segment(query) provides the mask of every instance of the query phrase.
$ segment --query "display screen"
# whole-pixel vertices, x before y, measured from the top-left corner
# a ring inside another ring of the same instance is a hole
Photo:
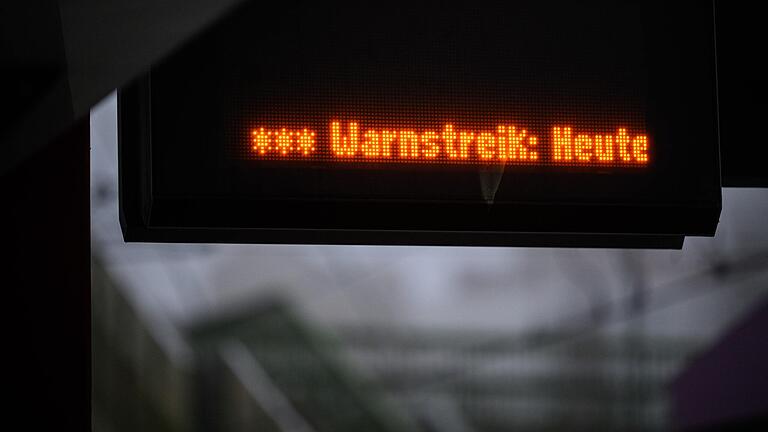
[[[344,4],[308,2],[247,2],[148,72],[131,90],[132,109],[140,114],[148,177],[145,183],[154,214],[146,217],[160,224],[242,228],[568,232],[683,234],[713,232],[716,222],[691,222],[691,209],[720,209],[717,130],[716,81],[712,3],[701,1],[668,2],[546,1],[474,2],[450,6],[435,2],[400,2]],[[298,216],[296,208],[313,214]]]

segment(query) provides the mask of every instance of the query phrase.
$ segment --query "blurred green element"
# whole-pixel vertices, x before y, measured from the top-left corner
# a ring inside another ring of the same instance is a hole
[[[92,283],[93,428],[97,432],[174,431],[258,431],[333,432],[356,431],[407,432],[419,430],[414,421],[401,409],[336,355],[339,347],[329,336],[318,332],[299,320],[284,303],[277,301],[260,302],[244,312],[207,319],[190,328],[181,345],[190,344],[193,362],[176,360],[158,340],[156,324],[139,313],[98,260],[93,260]]]
[[[96,260],[93,265],[93,429],[99,432],[174,431],[409,432],[413,431],[468,432],[578,430],[657,431],[668,430],[667,382],[692,355],[704,347],[708,341],[685,335],[648,334],[642,323],[601,331],[589,321],[570,326],[547,327],[517,331],[459,328],[421,328],[384,324],[348,323],[329,326],[333,337],[310,324],[279,297],[263,297],[260,301],[240,303],[239,309],[198,318],[182,331],[141,314]],[[168,348],[167,332],[185,355]]]
[[[98,260],[92,260],[92,326],[92,394],[93,430],[99,432],[172,431],[187,431],[190,427],[187,393],[189,378],[188,373],[171,359],[152,333],[144,318],[140,316]]]
[[[197,354],[198,366],[198,399],[196,408],[201,415],[201,430],[276,430],[331,432],[375,431],[419,431],[414,421],[377,388],[368,382],[338,355],[340,348],[328,334],[321,333],[302,322],[284,302],[270,301],[240,312],[199,323],[191,328],[188,333]]]

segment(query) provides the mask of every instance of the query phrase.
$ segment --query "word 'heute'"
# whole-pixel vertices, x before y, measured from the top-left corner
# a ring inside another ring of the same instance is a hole
[[[442,130],[370,129],[362,131],[358,122],[349,122],[344,128],[341,122],[333,121],[329,127],[329,154],[332,159],[345,160],[400,161],[422,161],[437,160],[497,162],[514,161],[536,163],[546,154],[553,163],[619,164],[644,165],[648,163],[649,140],[646,134],[630,135],[626,128],[619,127],[614,134],[599,134],[578,132],[569,126],[555,126],[551,128],[549,141],[543,143],[525,129],[510,125],[498,125],[495,132],[477,132],[457,129],[453,124],[445,124]],[[290,159],[310,157],[316,154],[317,148],[316,132],[307,129],[299,130],[258,128],[252,131],[252,149],[256,155],[274,159]]]

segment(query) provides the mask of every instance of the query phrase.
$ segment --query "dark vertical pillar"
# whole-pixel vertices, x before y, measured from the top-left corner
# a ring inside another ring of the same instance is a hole
[[[78,122],[67,132],[10,171],[0,175],[0,223],[3,249],[0,281],[3,311],[3,354],[5,366],[3,383],[4,403],[1,429],[89,431],[91,418],[90,399],[90,239],[89,180],[89,123],[86,119]]]
[[[768,188],[768,170],[765,165],[768,155],[768,148],[763,144],[764,138],[761,127],[764,120],[764,102],[762,98],[766,89],[763,56],[755,54],[754,48],[765,35],[761,14],[756,14],[753,9],[729,0],[716,0],[715,4],[717,41],[720,139],[722,183],[724,187],[753,187]]]

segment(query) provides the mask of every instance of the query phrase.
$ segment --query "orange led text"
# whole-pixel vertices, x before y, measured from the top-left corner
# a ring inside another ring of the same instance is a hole
[[[251,147],[253,156],[268,159],[317,159],[343,161],[448,163],[474,163],[609,166],[640,166],[648,164],[651,145],[648,135],[631,133],[626,127],[618,127],[614,130],[599,132],[579,129],[566,125],[554,126],[544,132],[536,133],[525,127],[510,123],[499,124],[493,128],[473,130],[450,123],[443,124],[441,128],[428,129],[410,128],[366,128],[356,121],[330,121],[326,137],[309,129],[271,128],[259,128],[251,131]]]

